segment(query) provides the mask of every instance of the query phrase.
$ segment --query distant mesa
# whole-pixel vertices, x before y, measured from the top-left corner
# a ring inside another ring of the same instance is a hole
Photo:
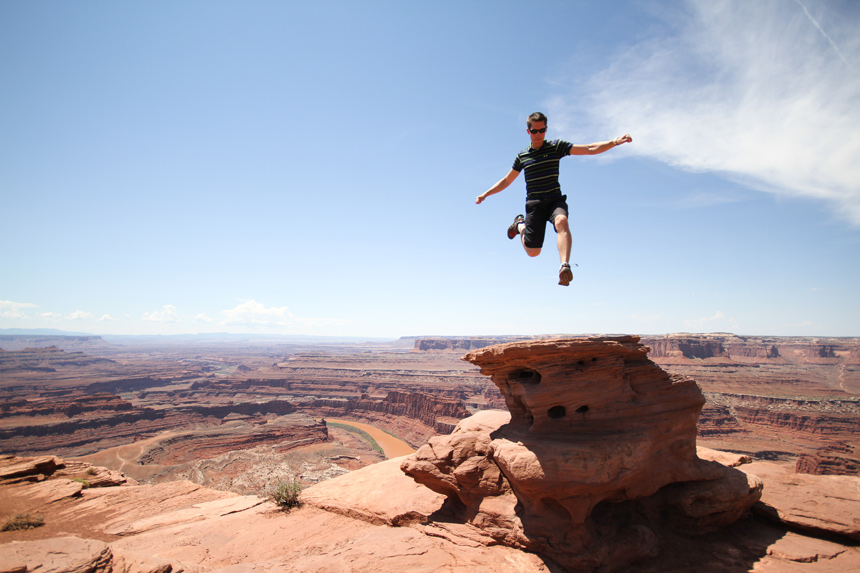
[[[533,337],[425,337],[415,339],[414,351],[419,352],[458,352],[475,350],[496,344],[515,341],[529,340]]]
[[[748,359],[759,360],[816,363],[840,360],[854,364],[860,364],[860,338],[818,337],[787,337],[743,336],[725,333],[702,334],[676,333],[664,335],[641,335],[642,344],[650,348],[650,358],[661,363],[670,363],[674,360],[703,360],[714,359],[747,361]],[[571,338],[557,335],[539,336],[457,337],[415,337],[413,352],[449,352],[478,350],[492,345],[526,341]]]

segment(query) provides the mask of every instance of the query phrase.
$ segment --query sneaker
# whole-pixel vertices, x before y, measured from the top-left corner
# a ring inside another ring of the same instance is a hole
[[[515,218],[512,224],[508,227],[507,232],[507,238],[512,239],[520,233],[518,228],[519,224],[524,222],[524,218],[522,214],[518,214]]]
[[[559,273],[559,285],[564,286],[569,286],[572,279],[572,271],[570,265],[567,263],[562,263]]]

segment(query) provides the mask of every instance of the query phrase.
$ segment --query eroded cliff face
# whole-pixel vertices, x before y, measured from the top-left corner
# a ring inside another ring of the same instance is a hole
[[[858,363],[858,346],[860,340],[853,338],[766,337],[741,336],[725,333],[713,334],[673,334],[662,336],[644,336],[641,341],[652,349],[650,356],[653,360],[660,362],[666,359],[750,359],[761,361],[775,361],[779,360],[796,363],[826,363],[830,361],[841,361],[854,364]]]
[[[465,337],[459,338],[441,337],[435,338],[433,337],[417,338],[414,345],[414,351],[419,352],[458,352],[475,350],[487,347],[492,345],[514,341],[530,340],[534,337]]]
[[[509,413],[486,411],[462,421],[450,436],[437,436],[402,463],[401,469],[416,481],[445,496],[460,509],[463,520],[483,530],[500,543],[549,555],[566,568],[613,570],[659,551],[658,530],[667,526],[702,532],[727,525],[740,517],[761,495],[761,483],[741,472],[698,458],[696,451],[696,421],[706,399],[693,380],[669,375],[646,357],[648,350],[636,336],[627,337],[559,339],[498,345],[471,352],[464,357],[492,379],[504,397]]]

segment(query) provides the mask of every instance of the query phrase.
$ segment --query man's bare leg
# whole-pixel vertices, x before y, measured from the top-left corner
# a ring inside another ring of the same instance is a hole
[[[563,215],[559,215],[553,222],[557,233],[557,242],[561,266],[559,273],[559,285],[568,286],[572,278],[572,272],[569,264],[572,242],[572,237],[570,231],[567,217]]]
[[[570,231],[567,216],[560,215],[555,219],[554,224],[557,234],[557,241],[560,260],[561,264],[568,263],[569,264],[572,244],[572,237]]]

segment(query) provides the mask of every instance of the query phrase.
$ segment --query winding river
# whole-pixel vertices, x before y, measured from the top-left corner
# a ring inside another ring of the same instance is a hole
[[[405,442],[373,426],[364,423],[341,419],[333,418],[326,418],[326,421],[347,425],[362,430],[371,436],[379,445],[388,459],[403,456],[415,452],[415,449],[410,446]]]

